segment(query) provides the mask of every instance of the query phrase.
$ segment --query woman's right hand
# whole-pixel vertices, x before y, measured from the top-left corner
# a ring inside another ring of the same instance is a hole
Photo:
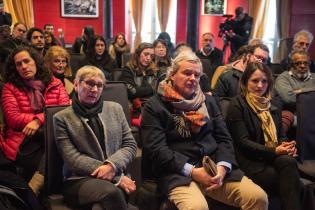
[[[135,191],[136,189],[135,181],[134,181],[130,178],[127,176],[122,176],[118,186],[122,188],[127,194],[129,194]]]
[[[276,153],[277,155],[281,155],[288,154],[286,155],[296,156],[297,154],[296,155],[297,150],[295,146],[296,144],[296,142],[295,141],[291,141],[289,142],[283,142],[278,146],[276,148]]]
[[[105,163],[107,164],[102,165],[96,169],[91,173],[91,176],[95,177],[99,179],[103,179],[111,181],[115,175],[115,170],[113,166],[109,163]]]

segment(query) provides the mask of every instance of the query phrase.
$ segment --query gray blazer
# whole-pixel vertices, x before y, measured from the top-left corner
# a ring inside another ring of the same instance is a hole
[[[84,177],[88,176],[97,168],[107,162],[113,164],[116,170],[116,175],[119,175],[135,157],[137,147],[124,113],[122,108],[119,104],[112,102],[104,101],[102,112],[98,114],[103,126],[105,140],[106,155],[102,150],[97,138],[92,130],[87,123],[87,119],[79,116],[75,113],[72,107],[69,107],[55,114],[53,118],[54,126],[54,133],[57,146],[64,161],[64,178],[67,179]]]

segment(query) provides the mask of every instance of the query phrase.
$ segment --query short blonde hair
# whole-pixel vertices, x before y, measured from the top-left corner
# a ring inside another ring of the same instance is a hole
[[[192,63],[197,64],[200,66],[201,74],[203,71],[202,64],[200,60],[193,51],[189,50],[182,50],[184,51],[180,51],[176,57],[172,60],[172,64],[169,68],[168,66],[167,72],[166,79],[170,79],[171,76],[175,75],[180,67],[180,62],[185,61]]]
[[[75,80],[80,81],[84,80],[87,76],[98,76],[103,80],[104,84],[106,83],[106,79],[104,73],[98,68],[94,66],[88,65],[81,67],[77,72],[75,76]]]
[[[49,48],[45,55],[44,60],[44,66],[49,69],[50,69],[50,65],[52,64],[54,58],[59,57],[57,56],[65,57],[67,61],[67,64],[65,68],[65,72],[64,73],[65,77],[72,77],[72,71],[70,65],[70,56],[68,52],[63,48],[59,46],[53,46]]]

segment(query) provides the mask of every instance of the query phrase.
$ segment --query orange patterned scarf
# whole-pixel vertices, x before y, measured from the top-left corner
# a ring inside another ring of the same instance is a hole
[[[157,93],[161,96],[162,100],[166,101],[171,103],[175,109],[175,113],[174,118],[176,126],[177,131],[179,132],[182,137],[190,137],[191,133],[198,133],[203,125],[209,120],[209,115],[207,109],[205,105],[205,97],[199,86],[193,98],[191,99],[186,99],[177,92],[173,87],[171,81],[163,80],[159,85]]]

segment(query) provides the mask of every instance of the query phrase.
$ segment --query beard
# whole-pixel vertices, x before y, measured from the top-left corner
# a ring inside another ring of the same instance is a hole
[[[296,71],[295,75],[298,79],[303,80],[307,78],[309,74],[309,71],[308,71],[304,73],[297,73]]]

